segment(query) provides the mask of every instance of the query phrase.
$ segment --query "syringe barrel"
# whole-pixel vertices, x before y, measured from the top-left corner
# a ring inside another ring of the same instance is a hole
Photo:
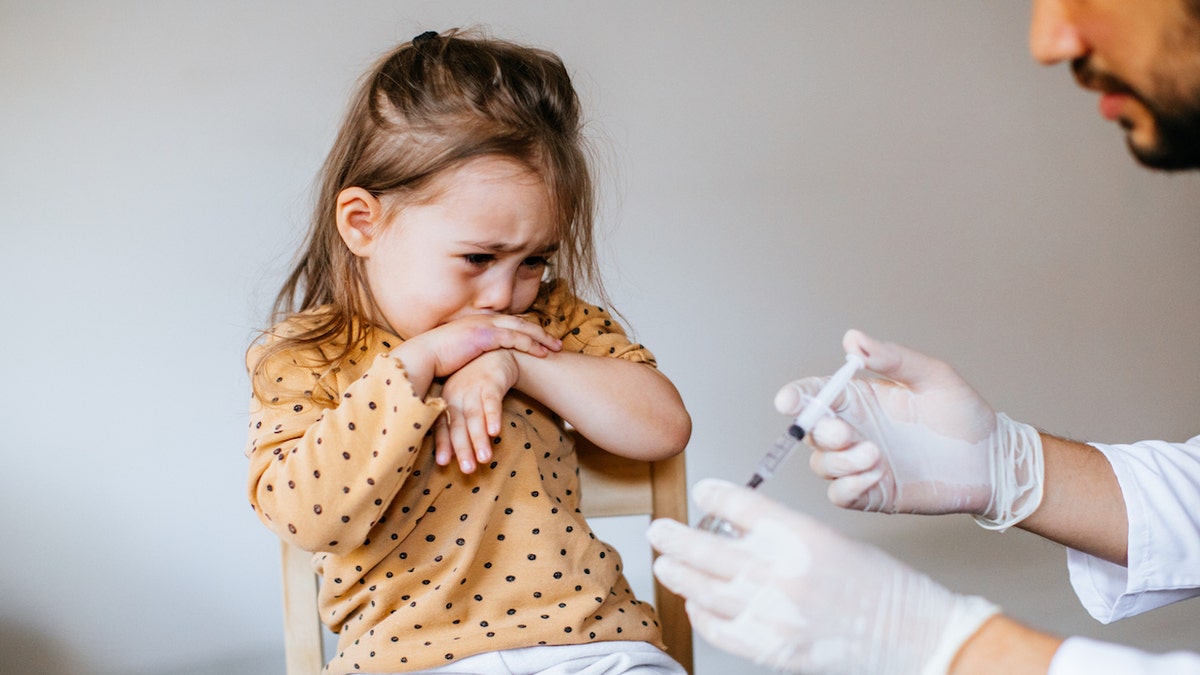
[[[854,354],[848,354],[845,362],[825,383],[814,397],[808,402],[795,419],[795,426],[802,428],[805,432],[811,431],[812,427],[829,408],[846,387],[857,372],[864,367],[864,362],[861,356]]]
[[[794,449],[804,435],[803,430],[793,424],[786,433],[779,436],[765,456],[761,459],[756,468],[755,474],[760,480],[772,477],[781,464]]]

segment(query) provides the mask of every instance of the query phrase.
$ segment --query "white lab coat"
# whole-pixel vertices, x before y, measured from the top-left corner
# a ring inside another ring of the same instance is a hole
[[[1071,584],[1087,611],[1100,622],[1107,623],[1200,595],[1200,435],[1184,443],[1150,441],[1129,445],[1095,445],[1111,462],[1126,502],[1129,522],[1128,567],[1119,566],[1074,550],[1067,550]],[[1101,673],[1143,673],[1149,675],[1200,673],[1200,654],[1179,652],[1163,655],[1150,654],[1127,647],[1077,637],[1068,639],[1054,656],[1049,675],[1069,675]]]

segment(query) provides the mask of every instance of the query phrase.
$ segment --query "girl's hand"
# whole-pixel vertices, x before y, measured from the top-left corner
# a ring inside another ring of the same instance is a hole
[[[457,457],[460,468],[465,473],[473,473],[477,462],[484,463],[490,460],[492,439],[500,433],[503,398],[516,382],[519,375],[518,366],[512,350],[500,349],[484,353],[460,368],[446,380],[441,395],[447,406],[444,416],[440,418],[435,428],[436,462],[442,466],[448,465],[453,457]]]
[[[418,395],[423,397],[434,377],[447,377],[486,352],[502,349],[514,350],[538,357],[561,349],[561,341],[548,334],[541,326],[516,316],[499,314],[479,314],[457,319],[410,338],[392,351],[391,355],[402,362]]]

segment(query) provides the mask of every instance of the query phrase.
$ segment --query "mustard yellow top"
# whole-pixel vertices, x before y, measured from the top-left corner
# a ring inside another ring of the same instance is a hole
[[[430,430],[445,407],[434,388],[424,402],[415,396],[402,363],[386,354],[403,340],[375,327],[362,348],[325,379],[322,406],[303,396],[322,375],[312,364],[318,348],[278,354],[260,365],[261,344],[251,349],[247,362],[267,374],[266,400],[252,399],[247,454],[250,461],[249,498],[260,519],[277,535],[314,555],[314,567],[323,577],[320,594],[321,619],[339,636],[337,653],[325,670],[332,673],[382,673],[426,669],[484,651],[614,640],[646,641],[663,647],[653,607],[636,599],[623,575],[620,555],[594,535],[578,509],[580,488],[572,439],[558,415],[514,389],[504,399],[502,432],[494,441],[493,461],[464,476],[456,465],[436,466]],[[649,351],[630,340],[605,309],[577,302],[568,313],[565,292],[547,289],[534,307],[546,331],[564,341],[562,349],[656,365]],[[272,329],[272,336],[293,334],[306,320],[300,314]]]

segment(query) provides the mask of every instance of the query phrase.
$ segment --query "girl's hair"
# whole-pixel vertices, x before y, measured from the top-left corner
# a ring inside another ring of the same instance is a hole
[[[361,260],[348,250],[337,231],[335,211],[338,194],[348,187],[361,187],[376,196],[397,195],[400,203],[423,198],[437,176],[478,156],[499,156],[515,160],[539,175],[548,188],[559,246],[553,275],[574,295],[585,289],[602,301],[606,300],[594,256],[593,229],[594,192],[587,160],[578,98],[563,63],[554,53],[455,29],[442,33],[426,32],[386,54],[359,84],[333,146],[318,176],[315,210],[300,258],[275,299],[273,323],[294,313],[324,307],[294,335],[280,335],[261,353],[259,364],[270,355],[304,346],[342,344],[342,349],[324,353],[326,362],[317,365],[332,369],[365,339],[373,305]],[[255,393],[265,373],[255,373]]]

